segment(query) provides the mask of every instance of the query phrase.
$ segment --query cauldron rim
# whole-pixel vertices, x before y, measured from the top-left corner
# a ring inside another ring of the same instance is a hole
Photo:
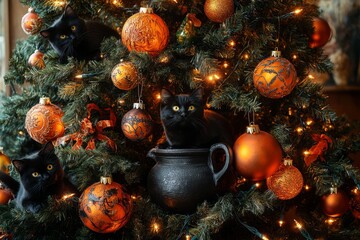
[[[152,152],[155,153],[157,155],[186,155],[203,154],[208,154],[210,148],[173,148],[169,149],[163,148],[157,148]]]

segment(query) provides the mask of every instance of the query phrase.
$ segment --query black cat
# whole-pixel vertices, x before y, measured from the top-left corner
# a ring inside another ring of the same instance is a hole
[[[67,5],[64,12],[48,29],[40,31],[40,33],[44,38],[48,39],[51,45],[60,56],[60,63],[66,63],[68,57],[74,57],[79,60],[96,60],[100,59],[100,52],[101,42],[106,38],[114,36],[119,40],[119,34],[113,29],[101,23],[93,21],[85,21],[77,16],[77,15],[69,5]]]
[[[203,95],[202,89],[198,89],[190,94],[173,95],[170,91],[162,88],[161,95],[161,104],[160,115],[165,134],[168,147],[173,148],[194,148],[209,147],[215,143],[225,143],[232,146],[233,142],[233,135],[231,126],[225,118],[216,112],[209,110],[204,110]],[[163,143],[160,147],[165,147]]]
[[[47,203],[48,196],[53,195],[60,199],[63,195],[63,194],[76,192],[75,188],[64,178],[64,173],[59,160],[55,154],[53,145],[51,143],[47,143],[41,150],[18,160],[13,160],[12,163],[20,176],[20,183],[15,180],[10,176],[0,171],[0,181],[8,188],[12,191],[16,198],[16,205],[20,208],[31,212],[36,213]]]

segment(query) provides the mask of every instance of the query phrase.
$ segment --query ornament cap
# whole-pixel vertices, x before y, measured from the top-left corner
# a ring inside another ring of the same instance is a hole
[[[133,105],[133,109],[140,109],[144,110],[145,108],[145,104],[141,102],[137,102],[139,103],[134,103]]]
[[[43,105],[47,105],[51,104],[50,98],[48,97],[41,97],[39,103]]]
[[[290,157],[286,157],[285,159],[284,157],[284,162],[282,163],[286,166],[292,166],[293,165],[293,161]]]
[[[34,8],[30,7],[28,9],[28,13],[34,13],[35,12]]]
[[[246,133],[251,134],[256,134],[260,132],[260,130],[259,125],[251,123],[249,124],[251,125],[247,126],[246,131]]]
[[[149,7],[141,7],[139,12],[141,13],[145,13],[152,14],[153,12],[153,8]]]
[[[337,187],[331,187],[330,190],[330,194],[337,194],[338,192],[338,191]]]
[[[273,51],[272,50],[271,56],[274,57],[281,57],[281,51],[278,51],[277,49]]]
[[[0,154],[4,154],[3,150],[3,146],[0,146]]]
[[[100,181],[100,183],[106,185],[107,184],[111,184],[112,182],[112,177],[107,177],[101,176]]]

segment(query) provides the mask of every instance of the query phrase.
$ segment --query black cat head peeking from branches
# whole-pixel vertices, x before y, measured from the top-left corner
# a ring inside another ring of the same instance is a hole
[[[94,21],[86,21],[78,17],[72,8],[68,5],[67,5],[62,15],[57,19],[53,23],[50,27],[40,32],[41,36],[48,40],[52,47],[59,55],[60,63],[66,63],[68,58],[69,57],[73,57],[78,60],[100,60],[100,49],[102,41],[106,38],[113,37],[119,39],[119,34],[113,29],[101,23]]]

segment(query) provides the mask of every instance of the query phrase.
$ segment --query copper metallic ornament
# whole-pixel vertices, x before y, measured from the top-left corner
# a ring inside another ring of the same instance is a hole
[[[129,139],[133,141],[139,141],[143,140],[149,136],[151,134],[153,125],[152,119],[150,115],[145,111],[145,108],[143,103],[134,103],[134,108],[125,114],[122,119],[121,126],[123,132],[125,136]]]
[[[40,143],[44,144],[49,141],[53,140],[64,135],[64,125],[62,120],[63,112],[59,107],[51,103],[49,97],[40,97],[40,103],[34,106],[27,112],[25,122],[25,127],[31,138]]]
[[[137,70],[133,64],[134,63],[128,62],[124,62],[117,64],[113,69],[111,74],[111,78],[114,85],[118,88],[122,90],[130,90],[136,87],[137,83],[137,79],[138,75]]]
[[[13,200],[13,195],[11,191],[10,190],[5,188],[1,186],[1,183],[0,186],[0,205],[4,205],[8,204],[8,203],[12,198]]]
[[[21,22],[21,26],[23,30],[26,34],[31,35],[38,33],[41,29],[42,24],[42,20],[33,8],[29,8],[27,13],[23,16]]]
[[[242,134],[236,141],[233,148],[235,157],[235,166],[238,173],[239,174],[244,177],[251,180],[256,181],[262,180],[270,176],[277,171],[282,159],[282,151],[280,146],[276,139],[270,134],[266,132],[260,130],[258,125],[251,125],[247,127],[247,133]]]
[[[356,219],[360,219],[360,194],[359,192],[355,194],[352,198],[350,202],[350,207],[352,214]]]
[[[273,51],[272,56],[261,61],[256,67],[254,71],[253,77],[253,81],[255,86],[261,95],[269,98],[276,99],[281,98],[291,93],[297,83],[297,74],[294,66],[286,59],[279,56],[281,55],[280,51]]]
[[[322,197],[322,209],[324,213],[325,214],[330,217],[339,217],[343,215],[349,208],[349,202],[350,200],[348,196],[342,191],[338,191],[337,188],[331,188],[331,193]]]
[[[35,67],[39,69],[41,69],[45,68],[45,63],[43,58],[44,56],[44,54],[38,50],[34,50],[36,51],[31,55],[30,56],[28,60],[28,64],[31,66]]]
[[[93,231],[100,233],[111,233],[116,231],[125,225],[130,219],[132,211],[132,203],[130,195],[125,192],[122,185],[112,181],[111,177],[101,177],[101,181],[94,184],[85,189],[79,199],[79,215],[84,225]]]
[[[327,21],[323,19],[318,17],[313,19],[313,25],[314,31],[311,36],[309,43],[310,48],[313,48],[322,47],[331,39],[332,33],[331,29]]]
[[[121,36],[123,44],[127,47],[129,51],[146,52],[153,56],[159,55],[166,47],[168,43],[169,39],[169,30],[166,24],[161,17],[153,13],[153,8],[140,8],[140,12],[135,14],[128,18],[123,27]]]
[[[225,20],[233,15],[234,11],[234,1],[232,0],[206,0],[205,4],[204,5],[204,10],[205,14],[209,19],[210,20],[214,22],[221,23],[225,21]]]
[[[9,169],[11,165],[11,161],[8,156],[5,155],[3,151],[3,147],[0,147],[0,171],[5,172],[7,174],[9,174]]]
[[[286,200],[291,199],[297,196],[301,191],[303,187],[303,177],[301,173],[297,168],[292,165],[292,160],[288,159],[285,159],[283,164],[281,164],[278,170],[272,175],[268,177],[266,182],[269,189],[274,192],[277,197],[282,200]]]

